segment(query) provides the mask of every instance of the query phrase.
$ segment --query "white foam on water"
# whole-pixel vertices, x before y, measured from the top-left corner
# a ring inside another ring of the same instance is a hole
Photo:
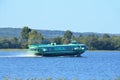
[[[38,56],[30,54],[24,54],[20,55],[16,55],[4,56],[0,56],[1,58],[5,58],[4,57],[6,58],[9,57],[7,58],[11,57],[9,58],[16,57],[22,57],[20,58],[24,57],[22,58],[27,57],[41,57],[43,56]]]

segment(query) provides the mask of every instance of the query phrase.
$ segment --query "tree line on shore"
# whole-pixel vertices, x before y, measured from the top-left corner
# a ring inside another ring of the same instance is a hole
[[[21,35],[19,38],[15,37],[11,38],[5,37],[0,38],[0,49],[9,49],[11,48],[16,49],[14,48],[24,49],[28,48],[28,45],[33,44],[50,44],[51,42],[55,42],[57,44],[67,44],[71,42],[73,40],[74,40],[81,44],[86,44],[89,48],[89,50],[120,50],[120,36],[111,36],[108,34],[103,34],[103,36],[102,37],[95,34],[89,34],[88,36],[84,36],[81,34],[77,37],[76,38],[70,30],[66,30],[63,36],[62,37],[60,36],[52,38],[44,38],[44,36],[40,33],[35,30],[31,29],[27,26],[25,26],[22,28]]]

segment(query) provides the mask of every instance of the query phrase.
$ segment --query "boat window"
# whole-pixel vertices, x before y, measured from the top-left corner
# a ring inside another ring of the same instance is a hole
[[[38,49],[29,49],[32,51],[36,51]]]
[[[66,49],[63,47],[55,47],[55,50],[60,51],[62,51]]]
[[[54,47],[44,47],[40,49],[46,49],[48,51],[54,51]]]
[[[62,51],[73,50],[73,47],[71,46],[59,46],[54,48],[56,49],[54,50],[58,51]]]
[[[71,46],[67,46],[63,48],[65,48],[65,50],[72,50],[74,48]]]

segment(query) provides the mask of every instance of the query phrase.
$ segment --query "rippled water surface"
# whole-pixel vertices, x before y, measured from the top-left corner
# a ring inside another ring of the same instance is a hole
[[[116,78],[120,77],[120,52],[118,51],[88,51],[83,54],[82,53],[82,57],[38,57],[33,55],[29,55],[27,54],[27,50],[0,50],[0,80],[2,80],[6,77],[13,78],[21,78],[24,80],[28,78],[35,78],[33,77],[40,78],[51,78],[55,79],[60,78],[64,78],[70,80],[74,79],[83,80],[94,80],[92,79],[99,80],[103,80],[101,79],[108,80],[112,80]]]

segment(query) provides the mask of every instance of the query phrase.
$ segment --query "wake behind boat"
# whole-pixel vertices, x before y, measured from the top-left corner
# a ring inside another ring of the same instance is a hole
[[[29,52],[27,53],[31,54],[43,56],[78,56],[78,57],[82,55],[80,54],[83,54],[88,48],[85,44],[81,44],[73,43],[68,44],[56,45],[56,43],[53,43],[49,44],[33,44],[28,46],[29,48]]]

